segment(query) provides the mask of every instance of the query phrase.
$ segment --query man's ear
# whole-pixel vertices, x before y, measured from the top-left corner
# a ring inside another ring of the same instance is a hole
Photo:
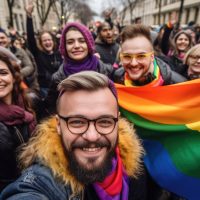
[[[121,117],[121,114],[119,110],[118,115],[118,117]]]
[[[58,135],[61,135],[61,127],[60,120],[58,115],[56,115],[56,119],[57,125],[56,124],[57,128],[56,126],[57,130]]]
[[[151,59],[153,63],[155,57],[154,54],[154,52],[151,56]]]

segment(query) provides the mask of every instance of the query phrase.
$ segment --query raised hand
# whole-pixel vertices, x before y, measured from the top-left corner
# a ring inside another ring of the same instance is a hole
[[[27,14],[27,15],[31,17],[32,14],[34,9],[33,0],[29,0],[27,6],[26,5],[25,10]]]
[[[178,21],[177,13],[175,11],[173,12],[172,12],[170,16],[169,21],[173,27]]]

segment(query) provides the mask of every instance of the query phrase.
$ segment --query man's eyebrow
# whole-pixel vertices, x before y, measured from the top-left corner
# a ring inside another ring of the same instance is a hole
[[[103,118],[108,118],[106,117],[111,118],[115,118],[115,116],[110,114],[103,114],[105,115],[100,115],[94,119]],[[67,115],[67,117],[73,117],[77,118],[75,117],[80,118],[78,117],[83,118],[88,118],[89,119],[87,116],[78,114],[73,114],[75,115]]]

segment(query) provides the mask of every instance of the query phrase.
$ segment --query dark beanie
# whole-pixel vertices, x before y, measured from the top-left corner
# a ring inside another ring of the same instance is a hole
[[[8,38],[8,35],[4,29],[0,28],[0,33],[4,33]]]
[[[80,23],[76,22],[70,22],[69,24],[68,22],[62,32],[62,34],[60,40],[60,44],[59,48],[61,55],[65,58],[69,56],[67,56],[66,47],[66,34],[71,27],[75,27],[77,30],[81,32],[84,37],[85,38],[88,49],[88,51],[91,55],[92,54],[95,52],[95,45],[93,37],[91,33],[87,27]]]

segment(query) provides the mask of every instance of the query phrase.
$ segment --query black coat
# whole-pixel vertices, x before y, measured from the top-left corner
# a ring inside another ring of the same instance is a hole
[[[51,87],[50,86],[50,83],[53,73],[55,73],[58,69],[62,62],[62,59],[60,54],[58,51],[54,51],[52,54],[48,54],[45,52],[38,49],[36,42],[34,33],[33,26],[32,18],[28,17],[27,18],[27,33],[28,47],[33,55],[35,59],[38,69],[38,80],[40,87],[47,88]]]
[[[6,186],[18,178],[19,174],[19,170],[17,166],[16,156],[17,154],[17,148],[23,143],[28,141],[29,135],[28,130],[28,126],[24,124],[25,125],[17,126],[10,126],[3,124],[5,123],[0,122],[0,191]]]

